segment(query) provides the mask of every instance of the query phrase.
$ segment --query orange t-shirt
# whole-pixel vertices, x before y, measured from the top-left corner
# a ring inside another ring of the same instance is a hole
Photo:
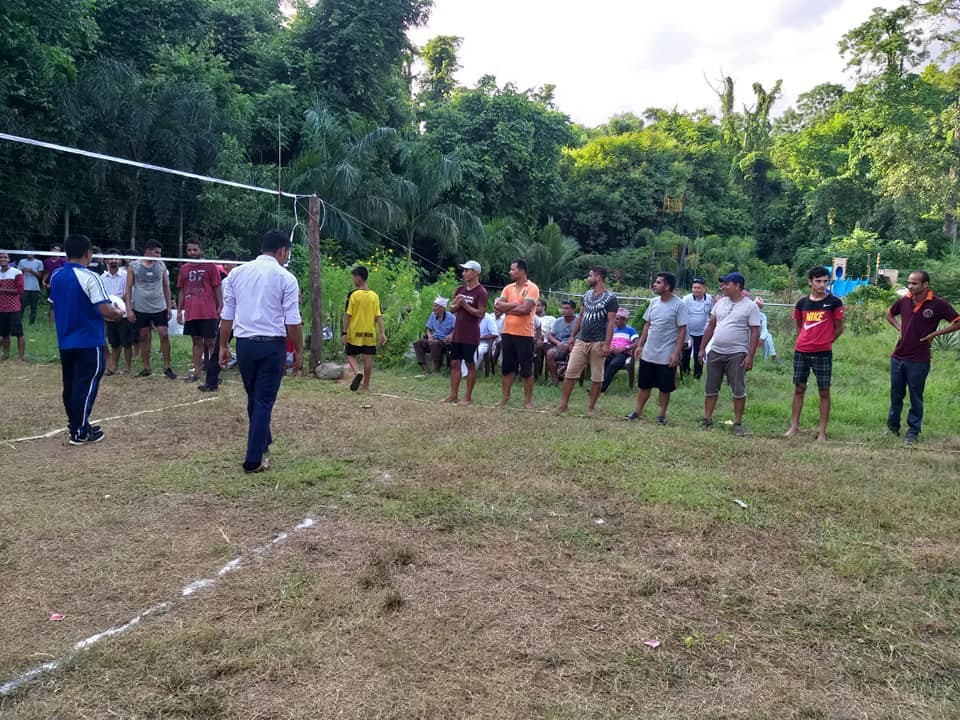
[[[535,333],[534,326],[534,313],[532,309],[527,316],[521,316],[509,314],[504,314],[503,334],[534,337]],[[517,303],[527,300],[535,304],[539,297],[539,287],[527,279],[525,284],[518,288],[516,283],[512,283],[504,287],[501,296],[506,302]]]

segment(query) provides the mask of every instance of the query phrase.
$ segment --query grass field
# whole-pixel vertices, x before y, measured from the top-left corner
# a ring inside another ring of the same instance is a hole
[[[286,380],[274,416],[276,443],[270,472],[246,477],[240,470],[246,426],[242,386],[231,371],[217,399],[199,404],[194,386],[161,378],[106,377],[94,415],[100,418],[163,410],[105,422],[106,441],[93,447],[71,448],[62,436],[0,444],[3,498],[0,504],[0,685],[69,652],[75,643],[168,602],[127,632],[102,640],[0,700],[0,716],[23,718],[960,718],[960,365],[955,354],[937,355],[928,385],[925,431],[916,449],[882,439],[892,330],[873,337],[845,336],[838,345],[831,443],[814,444],[815,397],[808,398],[802,437],[784,441],[791,392],[789,367],[763,364],[748,377],[747,439],[732,437],[730,397],[723,390],[713,432],[693,428],[703,408],[700,386],[685,385],[675,395],[667,428],[618,420],[634,402],[620,377],[589,419],[584,393],[576,390],[568,417],[495,408],[500,378],[480,378],[475,408],[442,407],[447,379],[400,369],[374,373],[372,394],[351,394],[345,385],[298,378]],[[0,363],[4,397],[0,440],[42,433],[63,426],[58,365]],[[557,390],[538,384],[534,403],[546,411],[558,402]],[[40,334],[27,354],[53,356],[49,335]],[[188,343],[176,338],[175,365],[185,369]],[[184,596],[181,589],[203,577],[217,582]],[[317,524],[293,530],[309,514]],[[238,557],[236,572],[217,573]]]

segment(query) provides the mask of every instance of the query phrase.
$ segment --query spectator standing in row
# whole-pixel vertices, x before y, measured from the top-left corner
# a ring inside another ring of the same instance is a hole
[[[36,313],[40,298],[41,281],[44,273],[43,262],[35,257],[32,252],[28,252],[25,258],[20,260],[17,267],[24,274],[24,292],[22,298],[22,305],[24,316],[29,309],[29,324],[34,326],[36,319]]]
[[[688,339],[682,354],[680,370],[681,378],[691,372],[690,362],[693,358],[693,378],[698,379],[702,376],[703,366],[700,355],[703,337],[713,305],[713,300],[706,290],[706,280],[701,277],[695,277],[692,282],[691,293],[682,298],[687,310],[688,325],[687,330]]]
[[[49,292],[56,321],[56,329],[63,379],[63,402],[68,419],[69,442],[72,446],[99,442],[104,439],[104,432],[99,426],[90,424],[89,420],[98,392],[100,380],[105,370],[104,346],[105,342],[104,321],[120,321],[123,315],[110,301],[99,276],[87,269],[92,256],[90,239],[82,235],[70,235],[65,242],[67,261],[51,278]]]
[[[676,376],[686,338],[688,319],[687,304],[673,294],[676,280],[672,273],[658,273],[652,288],[656,296],[652,299],[643,316],[645,324],[635,352],[638,363],[637,372],[638,396],[635,410],[625,417],[629,420],[639,420],[654,387],[658,388],[659,410],[657,421],[660,425],[667,425],[666,414],[671,393],[676,389]]]
[[[49,295],[50,284],[53,274],[66,264],[66,260],[61,253],[63,249],[58,242],[50,246],[50,252],[58,254],[45,257],[43,261],[43,286]],[[52,324],[54,315],[52,306],[49,310],[48,322]]]
[[[373,359],[376,353],[378,339],[382,348],[386,343],[381,307],[378,294],[367,287],[368,269],[364,266],[357,266],[352,271],[351,277],[355,288],[348,296],[343,325],[343,333],[346,359],[354,374],[350,387],[353,392],[362,386],[365,391],[369,389]],[[358,356],[363,356],[363,369],[361,373]]]
[[[137,377],[147,377],[152,374],[151,363],[151,347],[152,327],[157,330],[164,367],[164,376],[174,381],[177,377],[171,367],[171,354],[168,333],[168,325],[172,306],[168,272],[164,263],[150,258],[160,258],[162,247],[157,241],[148,241],[143,254],[149,259],[132,261],[128,269],[125,302],[128,309],[128,320],[135,324],[143,367]]]
[[[925,381],[930,371],[931,355],[930,343],[933,338],[960,330],[960,317],[955,309],[946,301],[936,296],[929,287],[929,273],[920,269],[909,274],[907,285],[909,293],[896,301],[887,311],[886,319],[900,334],[891,358],[890,404],[887,422],[888,433],[899,436],[903,402],[908,389],[910,396],[910,409],[907,416],[908,430],[904,438],[905,445],[914,445],[918,440],[922,428]],[[936,329],[942,319],[948,321],[950,325],[940,330]]]
[[[734,411],[734,432],[738,437],[746,434],[743,420],[746,398],[746,374],[753,366],[755,353],[758,347],[761,321],[759,307],[744,294],[745,278],[740,272],[732,272],[720,278],[722,297],[717,300],[711,312],[699,355],[702,360],[709,350],[706,367],[704,416],[699,422],[700,427],[705,429],[713,427],[713,416],[724,375],[732,391]]]
[[[444,356],[452,339],[456,316],[448,311],[449,299],[437,295],[433,304],[432,311],[425,324],[426,336],[413,342],[413,348],[415,352],[417,361],[424,373],[428,373],[431,367],[434,372],[439,372],[442,366]],[[429,353],[432,364],[428,367],[426,358]]]
[[[589,287],[583,298],[581,309],[571,336],[570,355],[561,392],[561,400],[557,410],[566,413],[574,384],[581,376],[588,364],[592,373],[587,412],[592,414],[601,392],[606,357],[610,354],[610,347],[615,325],[616,314],[619,307],[617,297],[606,288],[605,281],[607,272],[605,267],[595,266],[588,271],[587,280]]]
[[[0,360],[8,360],[10,356],[10,337],[16,337],[18,348],[18,361],[25,362],[25,341],[22,325],[22,307],[21,300],[24,290],[24,275],[19,269],[11,266],[9,256],[6,252],[0,252]]]
[[[299,310],[299,287],[296,278],[283,267],[289,259],[292,243],[288,234],[278,230],[266,232],[261,244],[261,254],[254,260],[233,270],[225,286],[220,333],[220,364],[225,368],[232,358],[228,339],[234,334],[237,339],[237,362],[247,396],[247,411],[249,423],[246,454],[242,467],[248,473],[269,470],[269,449],[273,439],[271,429],[272,412],[285,370],[285,348],[288,337],[294,345],[293,372],[299,372],[302,367],[302,322]]]
[[[183,334],[192,338],[193,371],[185,378],[185,382],[196,382],[201,371],[202,361],[205,356],[208,363],[216,361],[216,341],[222,304],[222,292],[220,275],[214,263],[207,261],[201,262],[203,251],[198,241],[188,241],[185,248],[187,257],[191,259],[180,268],[178,276],[178,321],[183,327]]]
[[[208,360],[205,373],[205,382],[197,386],[199,392],[215,392],[219,390],[220,378],[219,348],[221,344],[218,328],[215,344],[216,352]],[[226,250],[221,252],[218,258],[221,262],[215,265],[221,284],[221,298],[225,291],[224,286],[230,272],[236,266],[237,254],[231,250]],[[232,338],[227,338],[228,347]],[[235,363],[235,359],[231,358],[230,363]]]
[[[444,402],[451,403],[459,403],[459,388],[461,377],[461,363],[465,363],[467,368],[466,392],[462,404],[467,405],[472,404],[472,394],[476,379],[476,367],[475,360],[481,336],[481,321],[485,314],[488,302],[488,293],[485,287],[478,282],[482,266],[476,261],[470,260],[461,265],[464,283],[456,289],[450,308],[456,317],[449,348],[450,366],[450,393]]]
[[[125,317],[119,320],[106,322],[106,335],[110,350],[106,363],[106,375],[112,375],[118,371],[121,350],[123,351],[125,363],[125,369],[121,374],[127,374],[131,372],[133,348],[135,341],[135,328]],[[119,251],[112,248],[107,251],[106,271],[99,277],[108,295],[114,295],[121,298],[126,297],[126,287],[127,273],[126,269],[120,266]]]
[[[819,424],[817,440],[821,442],[826,441],[826,429],[831,408],[832,356],[832,345],[843,332],[844,318],[844,307],[842,301],[827,291],[830,280],[830,271],[824,267],[814,267],[808,273],[809,295],[802,298],[796,303],[793,315],[796,325],[797,337],[793,359],[793,380],[795,388],[792,404],[791,423],[784,437],[791,437],[799,434],[801,413],[811,370],[816,378],[819,394]]]
[[[509,277],[513,282],[504,287],[494,306],[495,312],[502,313],[503,322],[501,335],[502,395],[501,406],[507,406],[515,377],[518,373],[524,383],[524,408],[533,410],[533,366],[535,347],[535,308],[539,295],[539,287],[527,278],[528,267],[525,260],[517,259],[510,264]]]

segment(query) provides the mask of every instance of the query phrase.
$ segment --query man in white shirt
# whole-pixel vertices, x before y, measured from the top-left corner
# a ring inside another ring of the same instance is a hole
[[[702,429],[713,427],[713,413],[716,405],[723,376],[726,375],[733,396],[734,414],[734,433],[738,436],[744,436],[743,415],[746,397],[746,374],[753,366],[753,361],[759,342],[761,318],[759,307],[744,293],[745,277],[738,272],[733,272],[720,278],[722,297],[717,301],[712,309],[699,354],[702,363],[708,346],[710,350],[706,367],[705,394],[705,414],[698,424]]]
[[[224,289],[220,329],[220,365],[226,368],[231,359],[229,340],[232,334],[236,338],[237,362],[248,398],[247,407],[249,426],[246,456],[243,465],[244,472],[260,472],[269,469],[269,448],[272,442],[270,424],[272,411],[285,369],[285,347],[288,336],[294,346],[293,371],[298,373],[302,367],[302,322],[299,310],[299,288],[296,278],[283,267],[289,258],[292,245],[290,237],[282,231],[272,230],[264,236],[261,245],[262,254],[254,260],[233,270]]]

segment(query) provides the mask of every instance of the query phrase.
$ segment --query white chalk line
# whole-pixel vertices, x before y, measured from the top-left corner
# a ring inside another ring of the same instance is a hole
[[[147,414],[163,412],[167,410],[191,406],[203,403],[217,400],[219,396],[211,396],[194,401],[176,404],[159,408],[144,410],[129,414],[114,416],[94,420],[90,420],[91,424],[98,424],[118,420],[127,419]],[[18,443],[50,438],[67,431],[66,427],[61,427],[42,434],[0,441],[6,444]]]
[[[148,608],[125,623],[107,629],[76,642],[66,654],[33,668],[10,680],[0,684],[0,698],[9,695],[40,676],[58,669],[81,652],[104,640],[121,634],[136,627],[149,616],[161,614],[173,607],[173,601],[165,601]],[[215,586],[219,578],[241,569],[249,559],[262,557],[272,548],[286,541],[291,535],[287,532],[281,532],[275,536],[266,544],[253,549],[247,556],[239,556],[231,560],[217,571],[216,578],[200,578],[189,583],[180,589],[180,598],[189,597],[201,591]],[[316,526],[316,516],[309,515],[293,528],[292,532],[298,532]]]

